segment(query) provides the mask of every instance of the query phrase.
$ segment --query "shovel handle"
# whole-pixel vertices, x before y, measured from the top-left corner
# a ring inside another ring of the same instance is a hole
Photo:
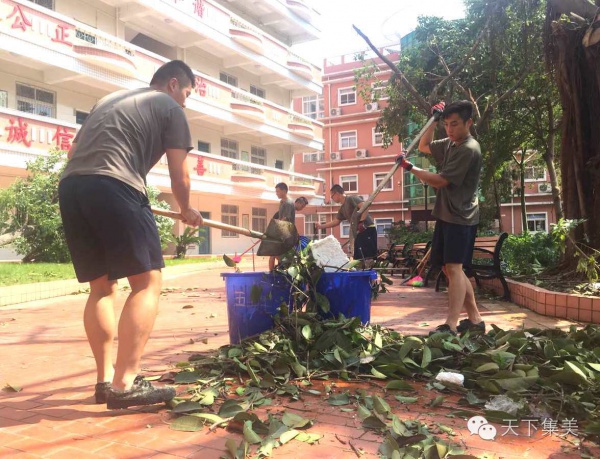
[[[265,239],[266,236],[262,233],[247,229],[246,228],[238,227],[220,222],[207,219],[203,219],[203,225],[201,225],[233,232],[255,238],[261,239]],[[151,209],[154,214],[163,216],[178,220],[184,220],[181,214],[174,211],[160,209],[152,207]]]

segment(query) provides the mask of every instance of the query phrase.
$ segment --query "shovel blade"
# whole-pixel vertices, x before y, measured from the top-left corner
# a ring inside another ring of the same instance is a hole
[[[264,234],[265,238],[262,241],[258,249],[257,254],[259,256],[280,256],[296,246],[299,240],[299,236],[296,228],[293,223],[276,219],[272,219],[269,224]]]

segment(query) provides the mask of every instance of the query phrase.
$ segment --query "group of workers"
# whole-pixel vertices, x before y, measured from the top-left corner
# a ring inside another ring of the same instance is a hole
[[[106,403],[109,409],[120,409],[138,405],[150,405],[171,400],[175,395],[174,388],[154,386],[138,374],[142,354],[154,324],[162,282],[161,271],[164,265],[159,236],[146,191],[146,175],[165,153],[167,157],[171,188],[184,222],[192,226],[203,225],[202,215],[190,203],[190,179],[186,156],[193,147],[188,123],[183,108],[195,85],[195,77],[189,66],[179,59],[163,64],[155,73],[148,88],[118,91],[103,98],[95,105],[74,139],[59,186],[60,209],[67,241],[78,280],[90,283],[90,291],[84,310],[84,327],[97,366],[96,403]],[[437,327],[436,332],[458,333],[471,329],[486,330],[477,308],[473,289],[461,267],[471,259],[479,215],[477,193],[481,167],[480,144],[469,134],[472,123],[472,104],[463,100],[444,107],[443,102],[432,108],[439,112],[448,137],[434,141],[435,122],[418,143],[421,152],[431,154],[440,167],[440,173],[433,173],[414,166],[401,154],[396,158],[400,166],[438,191],[433,216],[437,219],[432,246],[432,262],[444,267],[448,279],[449,312],[445,323]],[[354,248],[354,258],[371,258],[377,254],[377,233],[372,218],[365,211],[361,216]],[[341,185],[332,185],[330,198],[341,207],[331,222],[315,224],[317,229],[329,228],[351,219],[355,210],[364,204],[358,196],[346,196]],[[275,189],[280,202],[279,218],[293,222],[296,210],[302,210],[308,203],[302,196],[293,203],[287,197],[287,186],[281,182]],[[132,288],[117,323],[114,308],[117,292],[117,281],[126,277]],[[117,359],[113,365],[113,343],[118,331]],[[469,317],[457,323],[463,306]]]

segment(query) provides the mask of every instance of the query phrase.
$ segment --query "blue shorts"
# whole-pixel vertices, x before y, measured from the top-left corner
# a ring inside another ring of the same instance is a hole
[[[69,176],[59,183],[60,210],[67,242],[77,277],[80,282],[88,282],[105,275],[111,280],[132,276],[165,267],[157,227],[146,195],[121,181],[107,176],[98,175]]]
[[[473,253],[473,249],[477,232],[477,225],[461,225],[437,220],[432,241],[430,263],[434,266],[440,267],[446,264],[451,263],[461,264],[465,267],[471,265]]]

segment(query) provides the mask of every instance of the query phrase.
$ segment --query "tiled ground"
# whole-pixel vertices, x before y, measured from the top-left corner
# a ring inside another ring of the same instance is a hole
[[[84,294],[0,308],[0,385],[7,383],[24,388],[19,393],[0,391],[0,457],[95,458],[140,458],[185,457],[205,459],[227,457],[225,442],[230,437],[239,442],[243,436],[221,429],[192,433],[169,430],[167,411],[162,406],[122,411],[107,411],[105,407],[93,404],[92,393],[95,380],[93,360],[86,341],[81,320]],[[144,374],[162,374],[178,361],[187,359],[190,352],[207,351],[228,343],[225,293],[219,267],[189,274],[165,275],[165,287],[178,288],[164,295],[159,316],[144,359]],[[555,435],[543,436],[541,429],[532,436],[506,434],[499,424],[496,441],[487,441],[469,433],[464,419],[445,416],[460,407],[457,396],[449,396],[443,405],[433,409],[424,404],[439,394],[419,388],[419,403],[403,406],[377,382],[347,383],[337,381],[333,390],[353,392],[360,388],[384,397],[402,420],[417,419],[434,428],[437,423],[451,427],[457,435],[440,437],[464,446],[469,454],[490,458],[554,458],[582,457],[580,453],[572,450],[572,444],[561,440]],[[382,438],[362,428],[355,412],[345,412],[328,404],[319,396],[305,395],[301,401],[293,402],[285,398],[274,398],[274,405],[254,411],[264,420],[267,414],[290,410],[316,421],[308,432],[322,434],[323,438],[314,446],[293,440],[273,452],[275,458],[295,458],[310,455],[312,459],[335,458],[376,457]],[[444,320],[446,296],[429,289],[416,289],[394,285],[389,293],[382,295],[372,304],[372,321],[411,334],[420,334]],[[573,322],[545,317],[510,304],[483,300],[483,314],[487,322],[506,328],[525,326],[566,327]],[[594,450],[591,457],[600,457],[600,450]]]

